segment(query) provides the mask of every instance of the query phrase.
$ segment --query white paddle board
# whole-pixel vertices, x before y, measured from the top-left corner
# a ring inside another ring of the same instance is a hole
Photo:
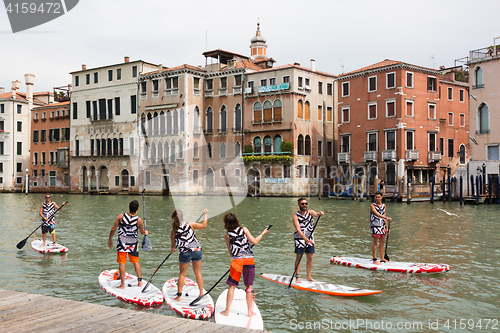
[[[121,279],[115,280],[113,274],[119,270],[108,270],[104,271],[100,274],[98,279],[100,287],[106,292],[111,295],[126,302],[143,306],[154,306],[163,304],[164,299],[163,295],[159,289],[152,284],[149,285],[147,290],[142,294],[142,290],[148,281],[143,281],[143,286],[139,288],[138,284],[137,277],[128,273],[125,274],[125,289],[118,289],[121,283]]]
[[[331,263],[348,266],[357,267],[373,270],[392,272],[411,273],[425,273],[429,274],[442,273],[446,272],[450,270],[450,266],[445,264],[432,264],[422,263],[400,262],[387,262],[380,265],[373,264],[372,259],[367,259],[347,257],[339,257],[335,256],[330,259]]]
[[[297,283],[294,277],[291,287],[301,290],[305,290],[335,296],[345,296],[349,297],[358,296],[366,296],[380,293],[383,291],[376,290],[372,290],[357,288],[317,281],[313,282],[309,281],[304,278],[300,278],[300,283]],[[273,274],[261,274],[262,277],[271,281],[286,285],[290,284],[290,276],[285,276]]]
[[[193,306],[188,305],[200,295],[198,285],[196,282],[188,278],[185,278],[185,283],[183,287],[181,299],[180,301],[175,301],[174,298],[177,297],[177,283],[178,277],[176,277],[168,280],[164,285],[162,289],[165,301],[171,309],[183,317],[193,319],[208,319],[214,314],[214,304],[210,295],[206,295]],[[207,290],[203,289],[203,294],[205,294]]]
[[[229,316],[222,315],[221,313],[226,307],[226,302],[228,289],[224,290],[218,298],[215,307],[215,323],[234,326],[260,330],[264,329],[263,320],[254,299],[253,304],[253,311],[254,315],[248,318],[248,311],[246,299],[246,294],[244,290],[236,288],[233,301],[230,308]]]
[[[68,252],[68,248],[57,243],[54,245],[52,241],[46,240],[46,242],[45,246],[42,246],[43,241],[41,240],[35,240],[31,242],[31,247],[35,250],[41,253],[64,253]]]

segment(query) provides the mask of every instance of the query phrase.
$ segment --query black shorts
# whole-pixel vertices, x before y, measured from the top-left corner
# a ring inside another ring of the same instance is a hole
[[[42,234],[46,234],[47,233],[51,234],[55,231],[55,227],[52,223],[51,225],[42,225]]]
[[[304,248],[295,247],[295,251],[293,251],[297,254],[303,254],[305,252],[307,254],[311,253],[315,253],[315,250],[314,245],[309,245]]]

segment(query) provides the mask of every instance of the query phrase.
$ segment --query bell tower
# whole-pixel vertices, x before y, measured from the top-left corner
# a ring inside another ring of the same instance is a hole
[[[251,59],[254,60],[259,60],[266,59],[268,58],[266,53],[267,49],[266,39],[261,35],[260,27],[260,23],[257,23],[257,29],[255,37],[252,38],[250,47],[251,51]]]

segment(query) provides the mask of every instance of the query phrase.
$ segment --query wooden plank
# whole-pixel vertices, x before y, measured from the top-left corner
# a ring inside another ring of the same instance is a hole
[[[8,297],[12,295],[17,295],[18,293],[14,291],[0,289],[0,299],[2,299],[6,297]]]
[[[16,303],[39,299],[41,297],[43,297],[43,295],[31,294],[22,294],[18,293],[17,295],[11,295],[4,297],[3,296],[0,300],[0,308],[6,306],[15,306]]]
[[[15,307],[15,311],[10,313],[8,317],[0,323],[0,328],[4,327],[5,325],[9,325],[13,322],[24,321],[28,321],[41,315],[49,311],[52,311],[53,307],[60,303],[58,299],[54,298],[50,298],[44,299],[42,297],[43,301],[24,303],[26,304],[20,304]]]
[[[95,313],[86,317],[70,323],[66,325],[58,327],[55,329],[51,329],[51,333],[68,332],[76,333],[77,332],[110,332],[109,319],[118,316],[127,310],[119,308],[113,308],[97,305],[96,309],[98,313]]]

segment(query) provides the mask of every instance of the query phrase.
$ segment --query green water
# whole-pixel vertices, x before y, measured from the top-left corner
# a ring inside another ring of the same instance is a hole
[[[330,264],[329,259],[334,255],[371,258],[371,240],[369,226],[369,202],[344,201],[310,198],[309,209],[325,211],[315,232],[316,253],[314,257],[313,277],[317,280],[355,287],[382,290],[381,294],[364,297],[335,297],[287,288],[256,276],[254,285],[257,303],[264,319],[265,329],[274,332],[309,331],[370,331],[405,332],[497,331],[500,327],[494,320],[500,320],[499,282],[500,238],[498,230],[500,205],[461,206],[457,203],[437,203],[387,204],[387,214],[393,218],[388,253],[392,261],[411,261],[449,264],[452,270],[445,274],[423,275],[377,272]],[[140,201],[139,216],[143,211],[141,197],[111,196],[53,195],[52,199],[59,204],[68,199],[69,204],[57,214],[56,225],[57,241],[70,249],[69,253],[62,255],[39,254],[31,249],[30,242],[42,236],[38,230],[21,251],[15,246],[39,225],[38,211],[44,194],[0,194],[0,245],[1,251],[0,288],[46,295],[109,306],[141,310],[101,292],[96,278],[103,270],[117,268],[116,251],[106,248],[109,231],[117,215],[127,211],[129,201],[134,198]],[[254,249],[257,273],[293,274],[294,266],[292,214],[296,211],[296,198],[247,198],[232,210],[253,234],[258,235],[269,223],[275,226]],[[153,251],[139,253],[143,276],[147,280],[169,252],[170,215],[175,206],[171,197],[146,197],[147,226],[153,246]],[[224,233],[222,215],[210,217],[207,229],[195,232],[203,247],[202,273],[207,291],[229,267],[230,259],[223,238]],[[185,209],[186,218],[193,221],[202,213],[203,205],[210,210],[220,200],[215,196],[204,202],[198,197],[182,198],[184,206],[194,207],[189,211]],[[177,255],[172,255],[155,276],[153,282],[160,289],[167,279],[178,274]],[[165,303],[161,308],[143,310],[170,316],[177,316]],[[211,292],[214,302],[226,286],[224,280]],[[134,273],[132,265],[127,262],[127,271]],[[439,208],[460,216],[449,216]],[[191,268],[187,277],[194,278]]]

